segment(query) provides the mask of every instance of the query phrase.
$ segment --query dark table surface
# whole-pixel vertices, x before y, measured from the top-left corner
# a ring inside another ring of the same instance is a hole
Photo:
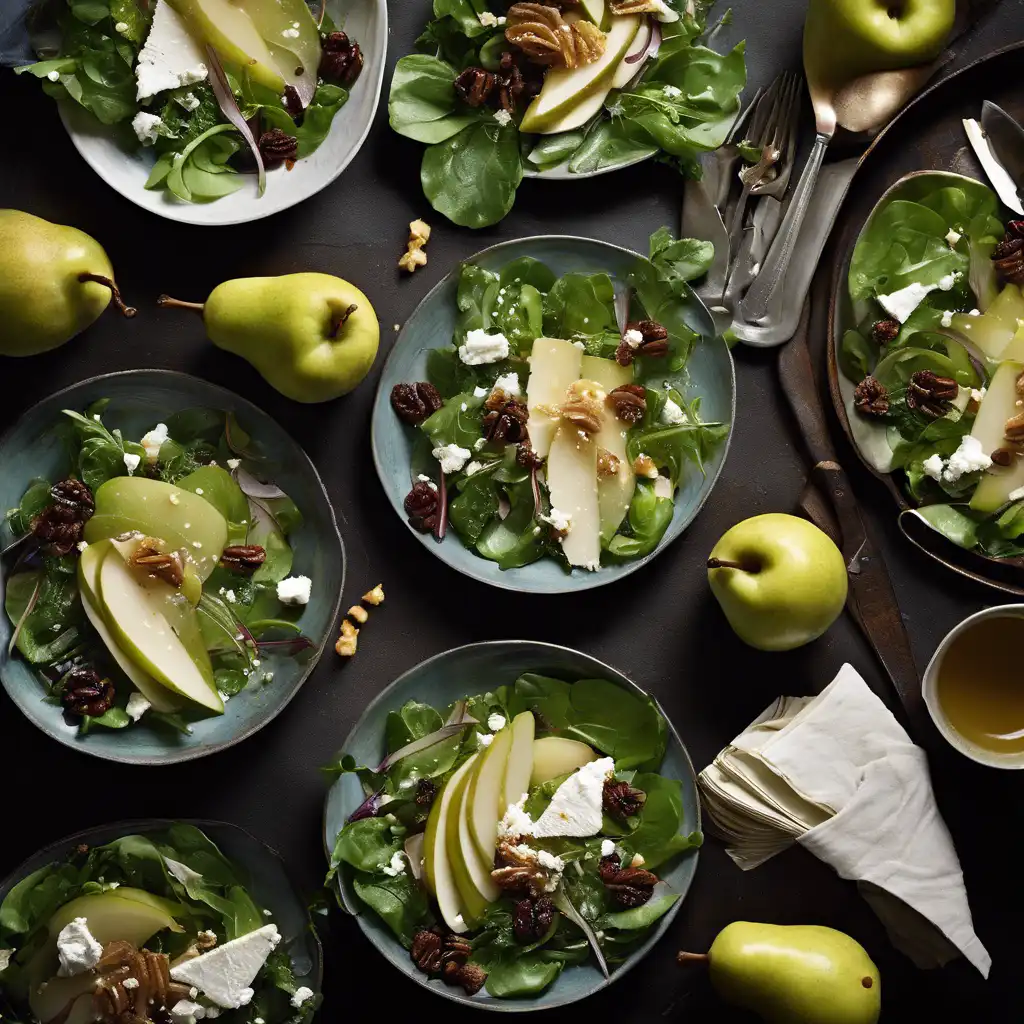
[[[175,224],[143,212],[111,190],[78,157],[36,81],[0,77],[5,119],[0,204],[80,227],[100,240],[113,260],[123,292],[141,311],[130,325],[108,313],[81,338],[46,356],[0,364],[0,429],[47,393],[99,372],[164,366],[208,377],[256,401],[293,433],[315,460],[335,504],[348,552],[349,603],[380,581],[388,600],[361,635],[358,656],[344,669],[330,650],[299,695],[279,718],[246,743],[208,759],[164,769],[121,767],[84,756],[45,739],[3,698],[4,821],[0,876],[39,847],[65,834],[106,821],[141,816],[220,818],[244,826],[283,853],[298,883],[313,895],[324,873],[321,821],[325,782],[316,768],[330,759],[366,703],[396,676],[429,655],[472,641],[521,636],[576,646],[616,666],[659,697],[700,768],[779,693],[817,693],[848,660],[880,691],[885,689],[870,651],[846,615],[819,641],[792,653],[767,655],[738,643],[708,591],[702,561],[723,531],[748,515],[794,509],[805,479],[802,450],[776,380],[775,352],[737,349],[738,415],[728,463],[711,499],[688,533],[644,570],[613,586],[568,599],[510,596],[457,576],[411,539],[386,502],[369,457],[369,412],[380,366],[404,318],[455,262],[498,240],[549,232],[576,233],[643,248],[651,230],[679,222],[680,180],[666,168],[652,165],[573,184],[524,182],[513,212],[497,227],[473,234],[432,215],[417,182],[420,147],[389,132],[384,98],[372,133],[355,161],[333,186],[292,210],[250,225],[209,230]],[[753,1020],[717,1001],[701,971],[676,968],[676,949],[704,950],[721,927],[733,920],[828,924],[863,942],[882,972],[884,1021],[1007,1021],[1019,1014],[1018,966],[1023,955],[1024,889],[1019,885],[1020,776],[981,768],[948,751],[932,761],[935,788],[961,858],[978,933],[995,962],[987,983],[961,960],[940,971],[920,972],[890,945],[880,924],[852,885],[797,847],[750,873],[740,872],[713,840],[702,849],[696,882],[664,941],[622,983],[559,1014],[561,1020]],[[382,321],[382,346],[376,369],[353,395],[326,406],[301,407],[277,394],[245,363],[206,343],[199,323],[152,305],[159,291],[199,299],[227,278],[310,269],[342,275],[366,290]],[[854,469],[855,487],[883,548],[921,668],[941,638],[962,617],[1000,599],[995,593],[957,581],[902,544],[882,485]],[[354,922],[334,913],[326,943],[325,1021],[351,1016],[353,995],[382,998],[373,1013],[402,1014],[412,1005],[462,1021],[473,1013],[435,999],[400,976],[364,940]],[[715,45],[747,37],[751,86],[766,84],[777,70],[798,63],[803,1],[736,0],[733,20]],[[969,41],[957,46],[955,67],[1023,36],[1023,0],[1005,0]],[[389,69],[412,45],[428,9],[425,0],[392,3]],[[433,224],[428,265],[409,280],[395,270],[409,221],[419,215]]]

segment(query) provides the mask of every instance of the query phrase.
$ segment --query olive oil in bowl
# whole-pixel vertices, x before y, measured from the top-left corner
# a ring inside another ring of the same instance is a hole
[[[960,624],[941,644],[925,674],[925,698],[936,724],[950,742],[968,756],[983,763],[1004,767],[1024,767],[1024,606],[1007,606],[986,610]]]

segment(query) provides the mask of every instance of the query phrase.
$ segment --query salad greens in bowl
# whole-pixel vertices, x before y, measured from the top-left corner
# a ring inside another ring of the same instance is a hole
[[[953,173],[930,171],[906,175],[886,192],[863,227],[848,261],[845,286],[836,296],[833,337],[840,396],[851,436],[863,460],[879,475],[899,474],[906,513],[960,548],[992,559],[1011,560],[1024,556],[1024,282],[1020,253],[1024,246],[1024,221],[1007,219],[993,190],[979,181]]]
[[[0,501],[6,509],[2,575],[4,610],[0,632],[4,648],[0,674],[9,694],[33,722],[61,741],[102,757],[145,763],[162,763],[198,757],[238,741],[267,723],[289,701],[314,666],[336,620],[344,574],[344,554],[330,504],[311,462],[283,430],[247,402],[207,382],[166,371],[135,371],[98,377],[60,392],[29,411],[0,444]]]
[[[214,822],[136,821],[94,828],[67,838],[35,854],[0,885],[0,1011],[11,1024],[80,1024],[150,1019],[185,1022],[218,1018],[226,1024],[263,1020],[264,1024],[304,1024],[321,1002],[322,953],[307,910],[275,853],[237,826]]]
[[[382,81],[387,32],[385,0],[332,0],[328,3],[285,0],[238,5],[214,0],[50,0],[31,9],[29,24],[38,61],[15,70],[38,77],[45,91],[58,101],[62,119],[80,153],[99,175],[133,202],[171,219],[200,224],[228,224],[258,219],[298,203],[333,181],[354,157],[371,125]]]
[[[527,641],[498,641],[457,648],[422,663],[399,678],[370,704],[342,747],[325,812],[325,843],[331,863],[328,881],[373,944],[402,972],[437,993],[488,1010],[532,1010],[568,1004],[605,987],[635,965],[665,931],[692,882],[702,835],[692,764],[678,736],[655,701],[616,670],[586,655],[561,647]]]
[[[726,343],[716,336],[711,316],[686,283],[705,272],[713,251],[709,242],[674,240],[664,228],[652,236],[648,257],[603,242],[563,236],[539,236],[496,245],[465,261],[430,292],[404,326],[385,367],[372,414],[372,441],[378,472],[394,508],[417,537],[449,565],[477,579],[512,589],[553,594],[598,586],[634,571],[683,531],[704,503],[724,463],[735,406],[733,367]]]
[[[542,3],[501,0],[433,0],[433,15],[416,44],[420,52],[398,60],[389,97],[389,121],[395,132],[427,145],[421,164],[422,189],[433,207],[458,225],[479,228],[497,223],[511,210],[522,177],[570,178],[609,172],[655,156],[689,176],[699,176],[698,157],[722,145],[737,114],[745,81],[744,44],[722,56],[705,45],[707,5],[695,0],[588,0]]]

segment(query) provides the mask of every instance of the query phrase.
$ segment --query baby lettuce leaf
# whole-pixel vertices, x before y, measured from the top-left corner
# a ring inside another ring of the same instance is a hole
[[[629,458],[634,461],[640,454],[646,454],[662,469],[666,469],[673,487],[678,486],[688,463],[692,463],[703,473],[707,459],[728,434],[728,426],[723,423],[703,423],[698,421],[677,424],[646,427],[633,431],[628,442]]]
[[[517,128],[512,124],[501,126],[495,119],[473,123],[445,141],[429,146],[424,153],[421,168],[421,182],[425,195],[433,207],[457,225],[474,228],[486,227],[498,222],[510,211],[523,175]]]
[[[685,834],[681,831],[685,824],[682,800],[682,783],[678,780],[666,778],[653,772],[638,772],[631,784],[645,792],[646,798],[637,828],[627,837],[620,841],[623,846],[644,857],[644,866],[651,870],[688,849],[699,847],[704,839],[700,832]]]
[[[670,498],[657,496],[652,480],[638,480],[627,514],[628,534],[618,533],[611,538],[607,549],[610,555],[624,560],[643,557],[651,553],[660,542],[671,523],[674,512],[674,501]]]
[[[615,326],[614,287],[608,273],[587,274],[579,273],[567,273],[557,280],[551,288],[544,301],[543,330],[548,337],[569,339],[579,335],[595,335]]]
[[[73,573],[65,571],[61,559],[46,559],[43,569],[17,573],[7,578],[4,597],[5,611],[13,626],[20,624],[15,647],[32,664],[46,665],[53,662],[82,641],[84,616]],[[32,610],[25,614],[31,603]]]
[[[428,704],[410,700],[398,711],[388,712],[385,730],[387,752],[393,753],[410,743],[440,729],[444,724],[441,714]]]
[[[690,296],[689,282],[706,275],[714,259],[714,247],[712,242],[689,238],[675,239],[667,227],[662,227],[651,235],[649,241],[649,260],[667,287],[679,297]]]
[[[485,986],[488,993],[497,998],[513,998],[534,995],[544,991],[561,973],[563,965],[547,958],[543,952],[523,953],[507,952],[492,959],[481,959],[481,955],[475,952],[473,959],[487,969],[488,975]]]
[[[658,153],[658,147],[645,132],[639,130],[620,116],[613,116],[607,119],[600,119],[588,130],[581,144],[571,157],[568,166],[570,172],[583,174],[598,171],[604,168],[644,159]],[[546,138],[555,140],[561,136],[555,135]],[[613,111],[619,108],[612,106]]]
[[[435,447],[453,444],[472,450],[474,442],[482,436],[482,399],[467,392],[447,400],[443,406],[424,421],[419,428],[428,436]]]
[[[959,547],[970,550],[978,546],[978,521],[968,512],[968,506],[957,507],[949,504],[931,504],[907,513],[918,516],[924,523]]]
[[[498,490],[492,472],[482,471],[465,479],[460,486],[458,495],[450,502],[449,515],[452,526],[467,545],[474,545],[485,528],[497,516],[499,508]]]
[[[51,485],[49,481],[43,478],[38,477],[32,479],[22,497],[18,507],[7,512],[7,522],[12,534],[16,538],[25,534],[30,530],[33,518],[40,513],[52,503],[50,492]]]
[[[370,817],[351,822],[345,826],[338,835],[331,861],[332,871],[341,863],[345,863],[362,872],[376,873],[389,864],[394,854],[401,849],[401,841],[395,838],[391,830],[391,823],[382,817]]]
[[[450,64],[434,56],[423,54],[414,54],[401,58],[397,63],[391,87],[388,106],[390,126],[399,134],[426,144],[440,143],[448,139],[476,120],[480,120],[479,115],[464,107],[461,113],[457,111],[458,103],[453,84],[457,72]]]
[[[477,551],[483,557],[498,563],[501,569],[517,568],[535,561],[551,551],[548,529],[536,520],[534,501],[529,479],[505,487],[511,509],[504,519],[494,519],[482,532],[477,543]]]
[[[680,898],[680,894],[667,892],[653,897],[644,905],[626,910],[606,913],[598,921],[599,927],[603,930],[636,931],[645,931],[667,913]]]
[[[414,934],[430,920],[427,898],[421,885],[407,872],[391,877],[385,875],[356,872],[352,881],[353,888],[360,899],[380,916],[406,949],[411,946]]]
[[[329,133],[334,118],[348,100],[350,94],[344,88],[330,83],[321,83],[317,87],[312,99],[303,112],[302,123],[297,125],[292,117],[282,107],[272,104],[264,104],[261,109],[261,115],[268,126],[278,128],[297,139],[297,159],[303,159],[313,153],[322,143]],[[193,163],[198,164],[202,161],[198,155],[193,155]]]

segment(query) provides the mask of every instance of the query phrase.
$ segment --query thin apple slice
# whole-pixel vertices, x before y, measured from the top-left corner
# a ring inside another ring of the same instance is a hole
[[[1004,361],[993,375],[975,420],[971,434],[981,443],[983,451],[990,454],[997,449],[1007,447],[1005,436],[1005,422],[1020,411],[1016,404],[1019,399],[1015,384],[1024,370],[1024,364]],[[970,504],[973,509],[984,512],[994,512],[1006,503],[1011,493],[1024,486],[1024,458],[1017,456],[1009,467],[992,466],[982,477],[972,496]]]
[[[491,904],[500,897],[501,892],[490,876],[495,856],[493,848],[489,857],[482,856],[475,845],[470,826],[469,792],[471,783],[480,768],[483,756],[475,755],[469,760],[474,762],[473,767],[463,775],[453,795],[446,822],[446,851],[462,904],[465,909],[463,917],[472,928],[477,926]]]
[[[551,504],[554,509],[571,516],[569,532],[561,539],[562,548],[569,565],[594,570],[599,569],[601,549],[601,531],[597,476],[598,443],[570,424],[564,422],[557,430],[548,454],[546,472]]]
[[[533,769],[530,780],[531,788],[575,771],[583,765],[598,759],[599,755],[587,744],[581,741],[559,736],[550,736],[535,739],[533,743]]]
[[[99,604],[114,640],[132,660],[164,686],[215,713],[223,713],[224,705],[214,683],[212,668],[200,635],[195,609],[168,584],[156,579],[140,580],[121,558],[111,553],[102,560],[99,573]]]
[[[108,541],[101,541],[88,547],[82,552],[78,565],[78,579],[83,608],[91,624],[116,663],[136,688],[150,703],[157,712],[170,713],[179,710],[182,704],[172,696],[170,691],[132,661],[121,649],[108,628],[100,610],[98,576],[102,559],[113,553],[115,557],[119,557]]]
[[[516,715],[508,727],[512,732],[512,742],[508,757],[503,787],[503,795],[500,807],[502,818],[506,808],[522,799],[529,791],[533,765],[533,748],[535,733],[535,720],[532,712],[526,711]]]
[[[513,730],[507,725],[496,733],[490,745],[479,755],[479,764],[472,776],[467,789],[467,806],[470,832],[480,855],[489,861],[493,861],[497,838],[497,825],[506,808],[500,806],[509,753],[512,745]]]
[[[583,351],[565,340],[538,337],[533,344],[530,359],[530,371],[527,386],[527,396],[530,424],[530,439],[535,452],[542,457],[546,457],[559,422],[558,411],[565,400],[568,388],[579,378]]]
[[[474,758],[470,758],[451,775],[434,800],[427,822],[423,849],[424,857],[424,872],[427,885],[437,904],[444,922],[453,932],[464,933],[470,928],[465,915],[465,907],[461,899],[447,850],[448,817],[452,810],[453,799],[462,780],[472,768]]]

